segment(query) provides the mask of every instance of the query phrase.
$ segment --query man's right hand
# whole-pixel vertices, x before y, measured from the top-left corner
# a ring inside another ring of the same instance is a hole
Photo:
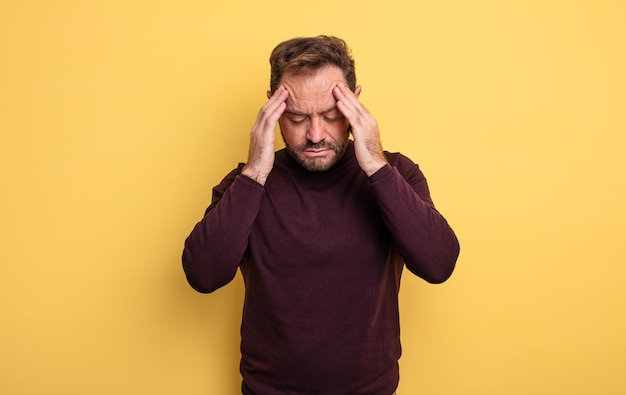
[[[270,98],[268,93],[269,101],[262,107],[252,128],[250,142],[248,160],[242,171],[242,174],[248,176],[263,186],[273,167],[274,161],[274,153],[275,131],[276,124],[286,108],[286,103],[289,93],[285,87],[280,86]]]

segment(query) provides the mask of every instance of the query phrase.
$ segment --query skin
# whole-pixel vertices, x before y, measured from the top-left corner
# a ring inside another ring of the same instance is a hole
[[[387,163],[382,148],[377,122],[359,101],[361,87],[357,86],[353,93],[347,86],[341,70],[337,66],[330,65],[321,68],[311,74],[300,74],[286,73],[274,94],[267,92],[268,100],[260,111],[252,128],[248,160],[241,173],[264,185],[272,169],[274,160],[275,125],[279,124],[284,142],[290,152],[308,171],[324,171],[333,166],[343,156],[351,132],[354,142],[356,158],[362,170],[370,177]]]

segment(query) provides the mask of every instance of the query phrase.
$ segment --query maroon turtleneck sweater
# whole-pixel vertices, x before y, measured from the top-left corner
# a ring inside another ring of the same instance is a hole
[[[389,163],[369,178],[358,166],[352,143],[335,167],[323,172],[309,172],[296,163],[285,150],[278,151],[273,169],[264,186],[241,174],[242,164],[214,188],[212,201],[204,217],[195,227],[185,242],[183,265],[189,284],[199,292],[211,292],[230,282],[239,268],[246,284],[241,333],[243,393],[261,395],[287,394],[390,395],[398,385],[398,360],[401,353],[398,302],[398,293],[403,266],[430,283],[442,283],[452,274],[459,251],[458,241],[445,219],[434,209],[426,181],[418,166],[401,154],[386,153]]]

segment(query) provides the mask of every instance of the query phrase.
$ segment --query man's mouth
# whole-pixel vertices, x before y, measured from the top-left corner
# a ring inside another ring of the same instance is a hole
[[[315,157],[324,156],[331,150],[327,148],[318,148],[314,149],[310,148],[303,151],[306,156],[311,157]]]

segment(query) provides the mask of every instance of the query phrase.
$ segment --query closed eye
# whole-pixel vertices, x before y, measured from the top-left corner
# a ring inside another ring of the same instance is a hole
[[[286,116],[289,120],[290,121],[295,124],[300,124],[304,122],[307,118],[307,116],[301,115],[290,114]]]
[[[323,116],[323,118],[327,121],[329,122],[333,122],[341,120],[343,117],[341,113],[337,110],[332,110],[334,111],[326,112]]]

